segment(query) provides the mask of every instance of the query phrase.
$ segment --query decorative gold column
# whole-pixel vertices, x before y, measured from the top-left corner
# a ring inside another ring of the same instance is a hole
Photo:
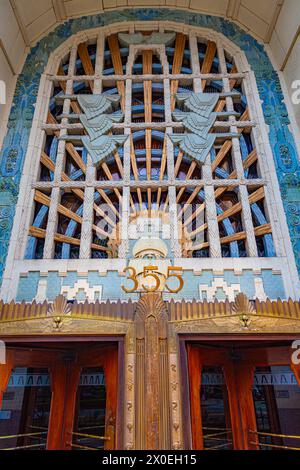
[[[136,449],[170,449],[170,420],[169,397],[169,378],[167,329],[168,319],[166,308],[160,294],[154,293],[148,293],[141,297],[138,303],[135,316],[136,334]]]

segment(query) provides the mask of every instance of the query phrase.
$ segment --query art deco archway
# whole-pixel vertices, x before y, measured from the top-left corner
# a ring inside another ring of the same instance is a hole
[[[41,125],[33,131],[38,133],[41,143],[32,165],[34,175],[33,210],[24,222],[29,236],[22,249],[26,259],[45,258],[99,258],[126,255],[129,240],[114,239],[121,218],[124,226],[141,211],[147,211],[154,217],[168,212],[170,218],[172,251],[178,256],[191,257],[220,257],[275,256],[271,222],[272,217],[267,202],[268,194],[263,181],[264,170],[263,155],[257,147],[260,132],[255,123],[256,110],[248,74],[243,72],[245,59],[242,53],[220,35],[202,30],[185,35],[179,25],[176,33],[149,30],[140,32],[138,25],[134,35],[128,36],[126,27],[123,23],[118,33],[110,34],[103,29],[77,35],[58,50],[51,60],[39,98],[43,116]],[[77,96],[100,93],[105,97],[121,96],[111,110],[113,122],[110,132],[112,136],[129,136],[124,144],[95,167],[80,138],[86,132],[78,117],[83,111]],[[212,109],[215,114],[215,120],[210,132],[217,135],[205,162],[199,161],[193,152],[183,151],[170,136],[193,134],[193,128],[187,129],[183,118],[186,108],[176,96],[195,92],[218,97]]]

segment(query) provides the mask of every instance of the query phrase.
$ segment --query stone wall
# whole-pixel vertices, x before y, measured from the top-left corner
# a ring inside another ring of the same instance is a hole
[[[223,34],[243,51],[255,75],[266,124],[269,126],[269,136],[289,230],[298,268],[300,271],[300,202],[299,179],[299,164],[294,140],[289,128],[289,119],[278,76],[273,67],[263,46],[252,37],[234,24],[220,18],[183,11],[163,9],[124,9],[70,20],[59,26],[40,41],[29,53],[22,72],[19,77],[8,124],[8,129],[0,156],[0,270],[0,279],[4,271],[12,225],[24,160],[27,150],[41,75],[44,71],[51,53],[68,38],[77,32],[122,21],[170,21],[207,28]],[[196,282],[198,295],[206,289],[198,285],[213,287],[199,278]],[[215,285],[217,291],[222,295],[222,289],[230,284],[225,279],[221,286]],[[277,297],[282,295],[282,282],[278,282]],[[22,290],[26,277],[20,280],[19,295]],[[274,292],[268,292],[265,287],[265,294],[274,298]],[[40,275],[27,273],[36,279]],[[105,296],[105,285],[102,292],[100,295]],[[272,277],[270,285],[274,286]]]

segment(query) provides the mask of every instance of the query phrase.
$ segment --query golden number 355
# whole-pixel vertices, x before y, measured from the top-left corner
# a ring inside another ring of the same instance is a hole
[[[143,284],[142,283],[142,288],[147,292],[154,292],[159,290],[161,283],[159,277],[156,273],[159,267],[156,266],[145,266],[143,270],[143,278],[152,278],[155,282],[153,287],[149,287]],[[165,286],[167,290],[171,293],[177,293],[183,289],[184,283],[182,276],[182,268],[178,267],[168,267],[167,280],[171,278],[176,278],[179,283],[178,287],[175,289],[171,289],[166,282]],[[124,273],[129,273],[126,279],[133,282],[132,288],[127,288],[123,285],[121,286],[123,290],[127,293],[131,293],[135,292],[138,288],[138,281],[135,267],[128,267],[123,270]]]

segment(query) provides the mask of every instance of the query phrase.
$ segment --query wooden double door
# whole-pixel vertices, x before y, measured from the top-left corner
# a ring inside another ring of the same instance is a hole
[[[264,449],[268,450],[289,448],[300,449],[300,369],[291,363],[291,352],[289,347],[274,344],[265,346],[254,344],[250,346],[240,343],[227,345],[221,342],[217,344],[207,344],[191,343],[187,344],[189,393],[190,401],[191,439],[193,449],[221,450]]]
[[[12,347],[8,349],[7,364],[0,367],[0,449],[43,449],[56,450],[97,449],[115,449],[116,443],[118,372],[118,344],[104,344],[88,346],[75,344],[35,345],[31,347]]]

